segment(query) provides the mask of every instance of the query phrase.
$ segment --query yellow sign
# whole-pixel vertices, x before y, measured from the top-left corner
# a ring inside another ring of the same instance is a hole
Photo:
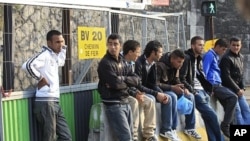
[[[87,59],[98,58],[102,58],[106,52],[106,35],[105,28],[97,27],[78,27],[78,58],[81,59]]]
[[[209,49],[214,47],[215,43],[218,39],[215,39],[211,40],[207,40],[205,43],[204,48],[204,52],[207,52]]]

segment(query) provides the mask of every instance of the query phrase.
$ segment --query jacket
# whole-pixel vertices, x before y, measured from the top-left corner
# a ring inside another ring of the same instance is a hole
[[[122,56],[119,56],[117,61],[107,50],[107,52],[104,57],[100,61],[97,69],[99,78],[98,89],[99,92],[103,102],[119,102],[126,101],[126,99],[129,95],[128,88],[131,87],[137,87],[139,84],[140,80],[138,76],[132,71],[131,67],[127,67],[125,61]]]
[[[223,85],[226,87],[230,88],[232,90],[236,93],[241,89],[244,89],[243,74],[243,59],[244,59],[242,54],[236,54],[228,50],[224,55],[221,60],[220,63],[221,74],[222,84]]]
[[[198,56],[197,59],[197,72],[195,72],[195,61],[195,57],[194,53],[192,49],[189,49],[185,51],[185,60],[182,67],[181,66],[180,73],[180,80],[191,93],[195,93],[194,86],[194,81],[195,73],[196,73],[197,78],[200,82],[205,91],[210,92],[208,93],[212,92],[212,85],[206,80],[205,75],[203,71],[202,60],[202,56]]]
[[[136,60],[135,65],[135,72],[141,79],[141,85],[137,88],[141,91],[147,93],[145,94],[150,94],[155,96],[156,97],[158,92],[159,92],[163,91],[157,86],[156,80],[156,77],[157,69],[155,64],[153,64],[149,71],[149,73],[147,73],[146,66],[146,57],[143,55],[142,55]]]
[[[59,98],[60,94],[59,89],[59,82],[58,67],[64,65],[66,56],[66,49],[62,48],[60,52],[57,54],[52,51],[49,47],[43,46],[41,52],[30,58],[22,65],[22,69],[24,69],[30,76],[39,81],[43,76],[46,79],[49,84],[49,86],[46,85],[41,88],[36,90],[36,97],[40,97],[43,101],[46,100],[51,100],[51,98]],[[36,98],[36,101],[39,101],[38,98]]]
[[[170,52],[166,53],[165,53],[157,63],[157,83],[159,86],[163,91],[170,91],[171,89],[171,85],[175,85],[180,83],[179,77],[176,76],[178,70],[172,67],[171,68],[170,57]]]

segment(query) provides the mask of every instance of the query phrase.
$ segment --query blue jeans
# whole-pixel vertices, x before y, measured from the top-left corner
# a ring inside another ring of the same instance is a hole
[[[189,95],[184,95],[184,96],[193,102],[193,107],[192,111],[189,115],[185,115],[185,129],[194,129],[195,127],[195,121],[196,123],[195,116],[195,106],[194,95],[190,93]]]
[[[236,107],[235,113],[236,123],[238,125],[250,125],[250,109],[247,101],[244,95],[242,96],[238,96],[238,101]]]
[[[200,113],[204,122],[207,134],[208,140],[211,141],[224,141],[224,137],[222,135],[220,130],[220,126],[218,120],[218,119],[215,112],[211,106],[210,105],[210,98],[208,94],[203,90],[197,90],[197,92],[194,96],[195,100],[195,104],[197,109]]]
[[[224,118],[222,122],[221,123],[221,128],[227,128],[229,129],[230,124],[232,124],[234,119],[235,111],[237,103],[237,99],[238,99],[236,95],[229,89],[223,86],[215,86],[217,87],[213,87],[213,91],[214,95],[219,101],[223,107],[224,109]]]
[[[131,108],[129,104],[115,104],[113,105],[105,106],[105,110],[109,123],[115,134],[119,140],[120,141],[132,141],[133,124],[132,113]]]
[[[171,91],[170,91],[163,92],[167,95],[170,96],[169,99],[168,103],[166,104],[161,104],[161,115],[162,125],[160,131],[162,133],[173,130],[175,130],[177,126],[177,96],[174,92]]]

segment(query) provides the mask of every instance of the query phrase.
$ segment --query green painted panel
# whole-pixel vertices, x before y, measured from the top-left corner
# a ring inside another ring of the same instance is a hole
[[[100,94],[99,94],[98,90],[94,90],[92,91],[93,97],[93,104],[95,104],[101,102]]]
[[[3,104],[3,119],[4,137],[4,141],[29,141],[30,139],[29,122],[28,103],[28,99],[19,99],[17,100],[4,101]]]
[[[66,94],[61,94],[60,99],[60,104],[66,119],[70,129],[72,135],[72,139],[73,141],[77,140],[75,138],[75,116],[74,99],[74,94],[72,93],[64,93]]]

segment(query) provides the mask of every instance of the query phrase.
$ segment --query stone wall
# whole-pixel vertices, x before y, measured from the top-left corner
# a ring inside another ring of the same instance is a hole
[[[245,81],[246,85],[250,85],[250,48],[250,23],[238,12],[235,4],[235,0],[217,0],[217,15],[213,17],[214,23],[214,38],[224,38],[228,39],[233,36],[237,36],[241,38],[243,44],[241,52],[246,56],[244,61],[245,65],[245,75]],[[201,15],[200,10],[201,4],[203,0],[192,0],[188,1],[182,0],[171,0],[169,6],[156,7],[152,6],[148,7],[149,10],[164,12],[183,12],[185,16],[186,34],[187,44],[190,48],[190,40],[193,36],[198,35],[204,37],[205,27],[204,28],[205,22],[205,18]]]
[[[40,51],[42,46],[47,44],[46,41],[46,34],[49,30],[54,29],[61,31],[62,29],[62,8],[56,8],[36,6],[18,5],[13,5],[13,53],[14,75],[14,91],[23,90],[28,90],[33,89],[36,83],[34,79],[29,76],[27,76],[25,72],[21,70],[21,66],[27,59]],[[75,9],[71,9],[70,25],[66,25],[71,27],[71,33],[72,37],[71,42],[71,47],[72,57],[70,58],[72,62],[72,69],[73,85],[86,66],[85,67],[86,60],[78,60],[78,34],[77,36],[78,26],[99,27],[105,27],[107,30],[107,36],[108,34],[108,29],[109,25],[108,12],[99,11],[97,10]],[[142,28],[142,23],[144,18],[140,17],[130,16],[123,14],[119,14],[119,33],[123,38],[123,40],[131,39],[135,39],[141,42],[145,36],[147,41],[154,39],[157,39],[164,43],[165,48],[167,45],[166,34],[163,29],[165,25],[164,21],[155,19],[148,19],[146,26],[147,31],[143,35]],[[99,59],[93,59],[90,69],[87,73],[87,77],[84,79],[84,83],[93,82],[98,82],[98,77],[96,71]],[[60,76],[64,76],[69,74],[61,74],[60,72]],[[1,44],[4,44],[0,35]],[[0,57],[2,57],[2,53],[1,51]],[[172,35],[175,35],[174,31]],[[0,64],[2,64],[1,60]]]
[[[13,16],[14,24],[13,31],[14,39],[13,60],[15,67],[15,90],[26,90],[30,88],[33,88],[34,80],[26,75],[20,68],[21,65],[26,59],[39,51],[41,46],[46,44],[46,34],[48,30],[53,29],[61,30],[62,26],[61,22],[62,18],[62,9],[58,8],[52,8],[35,6],[13,5]],[[232,36],[239,36],[243,41],[243,45],[242,52],[245,56],[245,72],[246,84],[250,86],[250,65],[248,65],[250,61],[250,45],[249,22],[244,19],[240,14],[238,14],[233,0],[217,0],[217,10],[218,14],[214,18],[214,36],[218,38],[222,37],[224,38],[228,38]],[[124,40],[131,39],[135,39],[142,42],[143,38],[147,37],[147,40],[155,39],[159,39],[165,46],[169,46],[171,50],[177,47],[176,43],[177,41],[175,36],[177,32],[175,29],[177,23],[175,19],[168,19],[168,29],[169,33],[173,32],[171,36],[169,36],[169,43],[166,43],[166,37],[164,32],[164,23],[158,20],[148,20],[147,36],[144,36],[142,30],[143,18],[133,17],[124,15],[120,15],[119,32],[122,36]],[[181,40],[186,41],[189,49],[190,39],[191,37],[197,35],[204,36],[204,18],[200,13],[200,6],[202,1],[196,0],[184,1],[186,0],[170,0],[170,6],[147,6],[147,11],[164,12],[169,13],[180,12],[184,13],[185,34],[186,38]],[[108,12],[81,9],[81,10],[72,9],[70,26],[72,30],[72,62],[73,82],[78,78],[84,66],[85,62],[84,60],[78,60],[77,50],[78,46],[77,39],[77,26],[90,26],[105,27],[108,29]],[[91,75],[90,81],[98,81],[98,76],[96,75],[96,69],[98,64],[98,60],[93,63],[88,75]],[[0,36],[1,41],[0,42],[2,45],[2,36]],[[2,59],[2,53],[1,51],[0,56]],[[63,76],[68,74],[59,74]]]

